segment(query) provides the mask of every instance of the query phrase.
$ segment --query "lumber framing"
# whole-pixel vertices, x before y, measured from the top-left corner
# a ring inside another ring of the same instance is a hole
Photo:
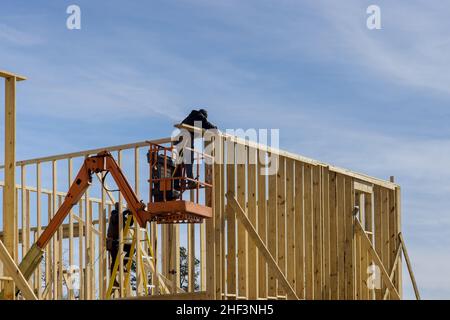
[[[129,275],[124,272],[117,277],[119,287],[113,298],[126,299],[398,299],[402,296],[401,262],[404,255],[409,270],[411,265],[401,238],[401,224],[400,187],[393,182],[370,177],[287,152],[219,133],[209,142],[205,142],[205,148],[214,145],[210,155],[216,160],[212,165],[204,163],[201,171],[213,185],[212,191],[202,197],[213,209],[213,218],[199,225],[178,226],[149,224],[146,229],[149,243],[136,251],[136,289],[130,286]],[[29,283],[38,299],[104,299],[110,275],[110,258],[105,250],[107,222],[115,201],[127,206],[121,196],[112,192],[91,190],[74,208],[47,249],[47,268],[39,269]],[[15,253],[21,245],[23,254],[46,227],[47,216],[51,217],[65,195],[68,186],[58,183],[59,176],[65,175],[72,182],[76,161],[103,150],[114,152],[120,165],[134,183],[135,191],[146,201],[142,181],[146,181],[148,173],[141,160],[147,151],[148,141],[31,159],[15,162],[21,177],[15,188],[20,200],[16,208],[17,218],[22,220],[21,227],[14,226]],[[67,297],[63,295],[63,282],[69,280],[69,270],[61,267],[61,262],[66,262],[79,268],[80,290],[71,287]],[[381,268],[382,286],[374,289],[368,288],[367,271],[372,262]],[[187,292],[180,288],[180,248],[183,244],[187,250]],[[3,285],[15,282],[8,274],[0,274]],[[169,143],[169,138],[151,140],[155,143]],[[34,184],[26,179],[30,174],[36,177]],[[44,189],[42,181],[50,181],[50,187]],[[49,168],[50,176],[44,176],[45,168]],[[0,240],[5,234],[5,230],[0,230]],[[196,259],[200,259],[200,267],[195,266]],[[0,181],[0,189],[6,188],[4,183]],[[142,237],[141,229],[133,228]],[[151,251],[153,259],[145,258]],[[275,169],[275,173],[268,169],[271,165]],[[122,243],[128,235],[121,235]],[[45,284],[38,283],[43,277]]]
[[[3,191],[3,215],[4,237],[4,244],[6,249],[9,253],[14,261],[17,261],[17,244],[16,231],[18,224],[18,220],[16,214],[17,207],[16,190],[16,113],[16,82],[25,80],[26,78],[10,72],[0,70],[0,77],[3,77],[5,81],[5,121],[4,162],[4,173],[5,185]],[[8,281],[4,287],[4,297],[8,299],[14,299],[14,283]]]

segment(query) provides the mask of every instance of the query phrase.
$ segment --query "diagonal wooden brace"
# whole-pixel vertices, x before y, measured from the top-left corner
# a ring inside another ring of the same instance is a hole
[[[393,298],[400,301],[400,297],[387,272],[380,258],[373,247],[359,220],[355,216],[355,226],[356,230],[355,231],[359,233],[364,244],[368,250],[368,251],[375,263],[380,269],[383,280],[390,292]]]
[[[395,274],[395,271],[398,266],[398,262],[400,258],[401,254],[401,251],[402,247],[400,242],[399,245],[397,249],[396,254],[394,261],[394,262],[390,271],[390,275],[389,277],[392,282]],[[389,290],[386,289],[383,298],[383,300],[386,300],[388,296]]]
[[[228,205],[231,206],[236,212],[236,216],[245,228],[248,234],[258,249],[265,259],[269,267],[276,276],[280,284],[286,292],[288,299],[297,300],[299,299],[294,290],[279,267],[255,229],[250,220],[246,216],[244,211],[235,198],[234,195],[229,192],[227,193]]]
[[[3,263],[8,275],[13,278],[16,285],[20,290],[25,299],[30,300],[38,300],[35,294],[12,258],[9,254],[6,248],[0,239],[0,259]]]

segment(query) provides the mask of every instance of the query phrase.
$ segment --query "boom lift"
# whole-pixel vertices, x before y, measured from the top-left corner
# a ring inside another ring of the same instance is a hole
[[[197,178],[192,178],[186,177],[184,164],[177,164],[175,160],[175,153],[173,144],[166,146],[150,143],[150,148],[147,155],[150,166],[149,191],[149,196],[150,202],[148,203],[147,210],[157,223],[191,223],[202,222],[203,218],[212,217],[212,211],[210,207],[199,204],[200,189],[208,188],[210,190],[212,189],[211,178],[207,172],[205,172],[205,182],[200,180],[200,160],[205,160],[206,157],[212,157],[186,147],[184,149],[192,152],[196,161],[194,161],[196,168]],[[187,201],[183,200],[182,196],[185,190],[195,190],[195,201]]]
[[[179,185],[187,178],[173,176],[177,172],[183,171],[183,164],[169,174],[168,167],[175,169],[172,165],[172,159],[169,155],[174,146],[166,147],[160,145],[150,144],[150,149],[148,156],[150,167],[150,201],[147,209],[145,204],[138,199],[119,166],[111,154],[106,151],[101,152],[96,155],[86,158],[74,181],[70,187],[64,201],[39,238],[26,254],[19,267],[24,277],[28,280],[39,265],[44,253],[44,249],[73,207],[77,204],[92,182],[92,174],[105,172],[111,174],[116,183],[136,221],[141,227],[145,227],[147,222],[152,221],[160,223],[200,222],[205,218],[212,218],[212,209],[197,203],[182,200],[182,192],[187,189]],[[197,192],[200,187],[211,187],[213,186],[196,180]],[[159,151],[163,151],[162,158]]]

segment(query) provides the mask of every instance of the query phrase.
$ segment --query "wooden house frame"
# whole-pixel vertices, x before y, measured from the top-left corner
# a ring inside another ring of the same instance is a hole
[[[204,202],[213,208],[213,217],[197,225],[158,225],[151,223],[143,230],[136,226],[134,231],[138,244],[148,235],[148,244],[136,252],[135,282],[131,286],[124,271],[122,259],[118,277],[119,287],[112,296],[108,296],[109,270],[108,256],[105,246],[108,217],[116,200],[124,207],[122,196],[101,188],[97,197],[88,192],[74,209],[46,248],[44,263],[28,282],[37,299],[101,299],[114,298],[161,299],[401,299],[403,295],[402,262],[406,261],[417,297],[418,293],[401,232],[401,201],[400,186],[395,183],[367,176],[291,153],[220,133],[206,143],[215,161],[203,164],[204,175],[214,187],[204,195]],[[137,196],[145,198],[141,187],[148,177],[143,160],[149,142],[141,142],[19,161],[10,156],[0,170],[10,172],[5,182],[0,182],[4,205],[2,213],[5,228],[0,232],[0,238],[11,258],[0,260],[0,290],[10,294],[6,298],[15,298],[11,294],[14,283],[24,285],[23,280],[12,276],[10,271],[18,264],[59,206],[74,176],[74,163],[103,150],[110,151],[121,166],[127,167]],[[183,242],[187,252],[187,287],[180,288],[180,248]],[[77,288],[72,287],[71,266],[78,266]],[[153,255],[150,270],[143,262],[143,256],[151,250]],[[170,137],[151,141],[155,143],[170,143]],[[11,171],[20,172],[20,179],[11,178]],[[269,163],[277,168],[271,175],[267,168]],[[65,176],[66,184],[61,183],[61,176]],[[44,165],[50,170],[43,174]],[[127,235],[121,234],[122,244]],[[43,187],[43,180],[51,186]],[[196,259],[200,262],[197,270]]]

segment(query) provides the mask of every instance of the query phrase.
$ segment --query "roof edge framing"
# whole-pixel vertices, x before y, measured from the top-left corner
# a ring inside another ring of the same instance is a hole
[[[335,166],[283,150],[277,149],[251,141],[223,133],[220,132],[221,136],[234,142],[246,145],[250,147],[265,151],[306,163],[314,165],[318,165],[328,167],[330,171],[350,176],[356,179],[374,184],[393,190],[399,186],[398,184],[371,176]],[[76,152],[57,155],[43,157],[19,161],[15,162],[17,166],[27,165],[35,163],[44,162],[61,159],[83,156],[97,153],[104,150],[115,151],[132,146],[141,147],[147,145],[149,141],[142,141],[142,142],[120,145],[111,147],[107,147],[88,150]],[[161,143],[170,142],[170,138],[154,139],[150,142],[157,143]],[[175,127],[181,128],[192,129],[192,127],[184,125],[180,126]],[[0,169],[4,169],[4,165],[0,165]]]
[[[400,186],[398,184],[385,180],[360,173],[347,169],[342,168],[335,166],[316,160],[286,151],[274,148],[252,141],[240,138],[239,137],[220,132],[219,132],[221,136],[234,142],[246,145],[250,147],[265,151],[282,156],[296,160],[306,163],[314,165],[318,165],[326,167],[331,171],[347,175],[359,180],[372,183],[392,190]],[[183,124],[181,125],[175,125],[176,128],[182,128],[195,131],[198,130],[202,130],[188,125]]]

